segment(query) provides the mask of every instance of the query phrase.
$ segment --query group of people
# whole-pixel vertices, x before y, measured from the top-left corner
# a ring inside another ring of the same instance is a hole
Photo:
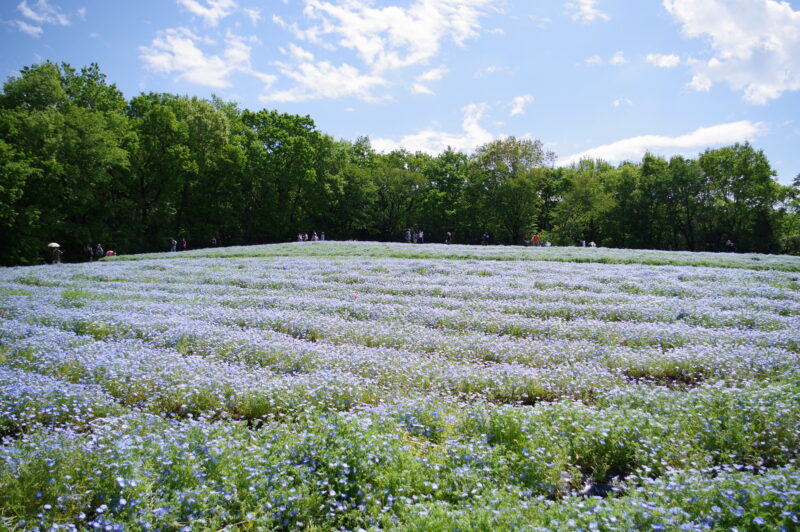
[[[112,250],[105,250],[99,242],[94,248],[91,244],[86,244],[83,249],[84,258],[88,261],[100,260],[101,258],[106,257],[114,256],[117,254]],[[48,244],[52,248],[51,257],[51,264],[60,264],[64,254],[59,245],[55,243]]]
[[[114,256],[115,252],[112,250],[104,250],[101,244],[99,243],[94,247],[87,243],[84,247],[84,254],[88,261],[97,260],[103,257],[108,256]]]
[[[524,239],[523,241],[525,246],[544,247],[551,247],[551,241],[542,241],[542,239],[538,232],[534,233],[530,239]]]
[[[404,238],[406,243],[423,244],[424,242],[424,231],[420,229],[407,228],[404,233]]]
[[[404,239],[406,243],[420,244],[424,243],[424,232],[421,230],[416,230],[408,227],[404,232]],[[553,245],[548,241],[543,241],[538,232],[533,234],[530,239],[526,238],[523,240],[524,246],[546,247],[550,247]],[[490,245],[491,241],[491,234],[487,231],[482,234],[480,243],[483,245]],[[444,243],[449,244],[453,243],[453,231],[447,231],[445,235]]]
[[[178,248],[179,242],[172,237],[170,240],[170,252],[176,252]],[[185,237],[182,237],[180,244],[180,250],[185,252],[188,248],[188,243]]]
[[[180,242],[171,237],[169,241],[170,247],[169,252],[175,252],[179,250],[184,251],[188,250],[188,242],[186,238],[182,237]],[[219,239],[213,235],[209,241],[210,247],[218,247],[220,243]]]
[[[308,241],[325,241],[325,233],[321,232],[319,235],[313,230],[310,236],[306,233],[302,233],[298,234],[297,242]]]

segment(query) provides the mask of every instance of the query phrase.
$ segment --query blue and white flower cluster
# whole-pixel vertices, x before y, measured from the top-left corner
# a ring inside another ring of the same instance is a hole
[[[271,529],[599,529],[610,530],[651,529],[796,528],[799,514],[797,451],[800,445],[800,265],[792,258],[634,251],[482,248],[321,242],[315,244],[221,249],[163,258],[0,270],[0,521],[6,529],[218,529],[243,525]]]

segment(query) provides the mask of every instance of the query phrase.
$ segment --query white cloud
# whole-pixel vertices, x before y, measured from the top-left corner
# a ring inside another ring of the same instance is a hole
[[[534,101],[533,95],[526,94],[515,97],[512,101],[512,108],[510,112],[510,116],[515,116],[525,114],[527,105]]]
[[[632,106],[633,105],[633,101],[626,97],[627,98],[620,98],[616,99],[612,102],[612,106],[616,108],[618,108],[624,105]]]
[[[159,36],[154,39],[149,47],[140,47],[141,58],[149,70],[169,74],[176,74],[178,78],[194,83],[211,87],[226,88],[232,85],[229,78],[234,72],[241,72],[256,77],[267,85],[271,85],[275,78],[269,75],[254,71],[250,64],[251,47],[244,38],[230,34],[225,39],[226,46],[221,55],[206,54],[197,44],[211,44],[213,43],[196,35],[186,28],[177,28],[159,32]]]
[[[67,26],[71,24],[69,17],[62,12],[58,6],[49,4],[47,0],[39,0],[34,4],[29,5],[28,0],[23,0],[17,6],[17,10],[27,19],[31,22],[23,20],[15,20],[8,24],[15,24],[18,29],[24,33],[36,38],[40,37],[44,31],[43,25],[47,24],[54,25]],[[85,9],[82,9],[77,12],[82,19],[85,14]]]
[[[481,78],[495,73],[504,69],[494,65],[490,65],[484,69],[475,73],[474,76],[477,78]]]
[[[416,83],[411,86],[411,92],[415,94],[436,95],[431,89],[426,86],[419,83]]]
[[[85,20],[87,11],[86,8],[81,8],[76,11],[77,15],[83,20]]]
[[[70,24],[70,20],[66,15],[62,13],[59,7],[54,5],[50,5],[46,0],[38,0],[33,6],[29,6],[27,0],[23,0],[17,7],[23,16],[39,24],[49,24],[66,26]]]
[[[423,73],[417,77],[417,81],[425,82],[430,81],[436,81],[442,79],[444,75],[448,73],[449,69],[445,66],[441,66],[427,71]]]
[[[754,104],[765,104],[770,100],[780,97],[783,92],[800,90],[800,11],[795,11],[788,2],[771,0],[663,0],[663,5],[672,16],[681,23],[684,35],[691,38],[704,37],[710,45],[711,59],[707,61],[689,61],[694,74],[689,86],[696,90],[709,90],[715,83],[728,83],[733,90],[742,92],[745,101]]]
[[[440,80],[450,70],[446,67],[442,66],[424,72],[415,78],[416,82],[411,87],[412,93],[417,94],[435,95],[435,94],[430,88],[423,84],[424,83]]]
[[[290,26],[296,37],[317,44],[325,44],[325,37],[331,37],[334,42],[329,44],[353,50],[376,75],[387,69],[396,69],[426,62],[437,54],[444,39],[448,38],[460,46],[468,39],[477,37],[480,29],[479,20],[495,0],[418,0],[407,7],[391,6],[375,8],[370,0],[349,0],[345,2],[330,2],[322,0],[305,0],[304,15],[318,24],[305,29]]]
[[[213,26],[218,25],[219,21],[230,15],[237,6],[236,0],[204,0],[204,4],[199,0],[177,0],[179,4],[195,15],[203,18],[208,25]]]
[[[289,53],[296,61],[301,62],[309,62],[314,60],[314,55],[310,52],[300,47],[290,43],[289,46]]]
[[[372,139],[372,146],[378,151],[386,152],[402,148],[412,152],[421,151],[433,155],[441,154],[449,147],[459,151],[470,152],[476,148],[493,140],[493,135],[481,127],[479,122],[483,117],[487,109],[486,104],[470,104],[461,109],[464,114],[464,118],[462,122],[462,131],[458,133],[451,133],[439,131],[429,128],[423,130],[417,133],[405,136],[398,141],[382,138]]]
[[[281,17],[277,15],[273,15],[272,18],[273,23],[277,24],[279,26],[284,29],[288,29],[289,28],[289,24],[284,21]]]
[[[356,68],[347,64],[335,66],[325,60],[316,63],[305,62],[295,66],[283,63],[276,64],[283,75],[297,83],[292,89],[279,91],[266,92],[258,98],[263,102],[298,102],[326,98],[335,99],[345,97],[354,97],[367,101],[377,101],[381,99],[372,94],[372,89],[389,84],[382,78],[377,76],[360,74]]]
[[[625,57],[623,51],[616,51],[606,62],[602,57],[598,55],[594,55],[584,60],[584,63],[595,65],[600,65],[607,64],[615,66],[625,64],[629,61]]]
[[[369,101],[386,99],[374,94],[375,89],[389,84],[384,77],[385,72],[427,63],[437,55],[443,42],[449,40],[461,46],[466,40],[477,37],[481,28],[479,22],[497,0],[414,0],[407,6],[375,7],[372,0],[329,1],[325,0],[304,0],[303,13],[309,24],[301,28],[297,23],[288,23],[277,15],[272,17],[274,23],[291,32],[298,39],[330,51],[345,49],[353,52],[366,68],[359,68],[351,62],[314,61],[295,55],[293,64],[275,63],[285,77],[296,82],[297,87],[262,94],[261,101],[302,101],[327,97],[334,98],[350,96]],[[448,71],[443,67],[427,71],[410,83],[410,90],[417,94],[434,94],[427,84],[440,78]]]
[[[38,38],[43,32],[43,28],[40,26],[32,25],[20,20],[16,20],[15,22],[19,30],[33,37]]]
[[[705,148],[750,140],[764,131],[764,124],[747,121],[738,121],[707,127],[701,127],[689,133],[674,137],[655,135],[644,135],[621,140],[572,155],[562,160],[559,164],[565,166],[576,163],[585,158],[601,159],[611,162],[640,159],[648,151],[665,155],[672,155],[686,152],[692,150],[701,150]]]
[[[662,68],[673,68],[679,66],[681,61],[679,56],[674,54],[665,55],[661,54],[648,54],[646,57],[646,61],[650,64],[657,67]]]
[[[253,24],[256,24],[261,18],[261,9],[253,8],[244,8],[243,11],[246,16],[250,19]]]
[[[618,51],[608,60],[609,64],[614,65],[621,65],[626,63],[629,61],[624,57],[624,53],[622,51]]]
[[[610,20],[610,16],[596,8],[598,1],[596,0],[574,0],[576,1],[567,2],[565,6],[567,10],[571,12],[570,16],[572,20],[587,24],[599,19],[600,20],[606,21]]]

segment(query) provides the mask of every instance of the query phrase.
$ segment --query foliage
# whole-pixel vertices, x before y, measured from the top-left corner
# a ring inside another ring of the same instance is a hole
[[[593,241],[603,246],[722,252],[730,239],[740,251],[799,252],[797,189],[778,185],[765,155],[746,143],[706,151],[694,159],[646,154],[641,162],[626,162],[615,167],[603,161],[585,160],[564,168],[555,168],[555,156],[537,139],[500,138],[478,147],[472,155],[448,149],[437,156],[400,150],[376,154],[367,138],[336,140],[318,130],[312,118],[267,110],[240,110],[235,104],[170,94],[141,94],[126,100],[95,64],[79,69],[47,62],[27,67],[3,84],[0,106],[0,264],[38,264],[48,259],[47,242],[61,242],[66,262],[83,260],[87,243],[125,254],[167,250],[172,240],[187,239],[189,248],[296,240],[297,234],[326,233],[328,239],[401,240],[407,229],[424,230],[427,242],[443,242],[448,232],[453,243],[478,243],[489,232],[492,243],[523,244],[537,231],[546,240],[565,246]]]

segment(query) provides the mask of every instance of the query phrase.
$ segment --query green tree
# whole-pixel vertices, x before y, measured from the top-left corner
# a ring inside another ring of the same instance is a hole
[[[425,179],[414,164],[408,164],[407,160],[414,160],[412,155],[404,151],[397,151],[378,157],[378,162],[373,168],[371,173],[375,191],[374,214],[374,224],[379,238],[389,240],[398,239],[405,228],[418,226],[419,209],[424,195]]]
[[[526,232],[532,229],[540,209],[540,197],[536,190],[541,181],[536,178],[535,170],[554,162],[556,156],[551,152],[545,151],[541,141],[510,137],[490,142],[478,148],[471,159],[469,194],[476,211],[473,217],[477,224],[495,233],[500,233],[506,242],[519,243]]]
[[[710,230],[708,246],[713,248],[715,242],[721,246],[726,239],[732,239],[741,250],[768,251],[777,247],[774,209],[780,198],[780,187],[773,178],[775,174],[762,150],[756,150],[748,143],[738,144],[713,150],[707,150],[699,157],[699,164],[706,178],[711,203],[712,223]]]
[[[0,121],[0,137],[11,150],[6,150],[6,165],[23,163],[30,172],[24,172],[22,192],[15,201],[19,210],[27,214],[23,225],[15,225],[9,246],[9,254],[29,262],[39,259],[45,243],[51,239],[63,243],[67,260],[82,257],[81,247],[93,237],[100,239],[110,235],[113,216],[106,204],[112,196],[117,173],[127,167],[127,153],[121,145],[127,130],[124,116],[110,106],[98,111],[93,101],[117,95],[116,89],[105,85],[98,70],[84,70],[79,76],[66,64],[60,68],[49,62],[23,69],[20,75],[5,82],[0,102],[3,109]],[[83,87],[91,83],[95,85],[94,100],[88,94],[78,100],[72,97]]]
[[[468,234],[465,212],[466,208],[464,193],[468,178],[469,160],[465,154],[449,148],[438,156],[429,158],[422,169],[426,184],[421,201],[419,217],[431,240],[442,238],[448,232],[452,233],[456,241],[466,241]]]
[[[604,226],[608,213],[613,211],[616,204],[612,194],[605,190],[601,176],[605,172],[610,170],[611,166],[602,161],[582,160],[577,165],[573,165],[567,175],[568,182],[565,188],[563,199],[559,204],[554,215],[554,232],[557,236],[557,242],[566,245],[574,245],[583,240],[603,243]]]

